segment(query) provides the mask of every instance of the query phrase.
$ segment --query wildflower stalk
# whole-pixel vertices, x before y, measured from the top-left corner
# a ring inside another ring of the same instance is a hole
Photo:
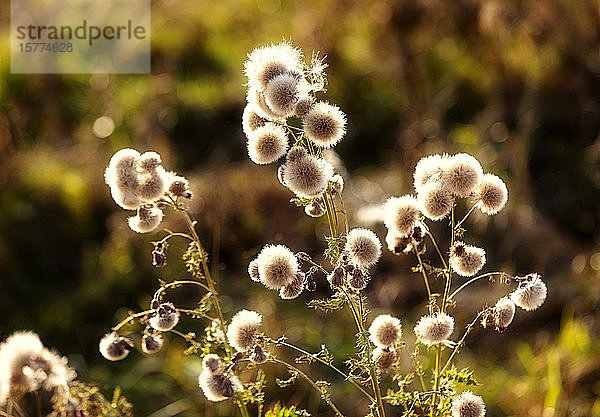
[[[515,278],[513,277],[508,274],[504,272],[489,272],[491,273],[486,273],[475,277],[464,283],[458,288],[448,297],[448,301],[452,300],[458,293],[474,282],[478,280],[486,277],[495,276],[499,276],[502,278],[507,278],[511,279]]]
[[[328,393],[324,393],[322,389],[318,386],[316,382],[311,379],[308,375],[295,366],[284,361],[280,360],[276,358],[269,358],[268,362],[276,363],[282,365],[286,367],[294,373],[301,376],[304,380],[308,382],[320,395],[323,399],[335,413],[338,416],[343,417],[343,415],[335,405],[329,397]]]
[[[342,376],[351,383],[366,396],[372,401],[375,401],[373,397],[366,391],[349,375],[345,373],[338,368],[334,365],[324,360],[318,356],[292,344],[282,340],[276,340],[268,338],[265,338],[265,341],[294,350],[328,367]]]

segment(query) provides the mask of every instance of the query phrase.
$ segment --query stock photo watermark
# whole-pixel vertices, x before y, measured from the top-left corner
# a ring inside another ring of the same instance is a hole
[[[11,0],[11,73],[150,73],[150,0],[109,0],[100,2],[88,0],[82,0],[67,2],[55,0]]]

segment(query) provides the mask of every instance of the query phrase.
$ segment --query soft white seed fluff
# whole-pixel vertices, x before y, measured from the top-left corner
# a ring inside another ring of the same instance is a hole
[[[279,115],[271,110],[266,101],[264,94],[259,90],[254,88],[250,88],[247,94],[247,100],[249,104],[253,106],[254,110],[260,116],[270,120],[274,120],[279,121],[283,120]]]
[[[208,400],[214,402],[218,402],[234,396],[236,392],[240,392],[243,388],[238,378],[232,374],[226,374],[219,372],[211,372],[210,370],[204,369],[199,376],[199,385]]]
[[[444,187],[454,194],[460,197],[466,197],[474,191],[483,176],[483,170],[479,161],[471,155],[464,153],[459,153],[448,158],[443,171],[441,180]]]
[[[396,360],[397,356],[395,349],[391,349],[380,347],[376,347],[373,351],[372,356],[373,354],[373,359],[377,364],[381,370],[385,370],[389,368],[393,365]]]
[[[435,221],[440,220],[447,216],[449,214],[454,203],[454,200],[451,192],[444,188],[437,182],[429,182],[420,189],[417,197],[420,209],[421,212],[428,218]]]
[[[138,195],[139,179],[138,181],[137,161],[140,156],[139,152],[126,148],[119,151],[113,155],[105,172],[105,182],[109,185],[113,198],[118,205],[125,209],[132,210],[137,208],[141,202]]]
[[[446,341],[452,333],[454,329],[454,319],[450,316],[444,313],[439,312],[433,314],[421,317],[415,326],[414,331],[419,340],[426,346],[432,346]]]
[[[260,252],[256,260],[258,264],[260,280],[267,288],[279,290],[280,288],[293,282],[299,270],[298,262],[296,257],[290,249],[282,245],[267,245]]]
[[[416,165],[414,173],[414,187],[417,192],[420,192],[423,186],[430,181],[440,181],[447,161],[447,156],[436,154],[422,158]]]
[[[204,356],[202,363],[203,369],[207,370],[213,373],[217,371],[221,365],[221,361],[218,355],[214,354],[208,354]]]
[[[286,117],[292,114],[302,94],[303,86],[301,80],[289,73],[284,73],[276,76],[268,82],[264,92],[267,105],[276,113],[282,117]]]
[[[261,116],[257,110],[255,105],[249,102],[245,107],[243,111],[242,118],[242,127],[244,134],[248,137],[250,133],[261,127],[265,126],[266,122],[267,124],[269,120]]]
[[[311,155],[306,155],[305,157],[287,161],[283,173],[284,182],[291,191],[300,196],[310,198],[315,197],[321,194],[326,190],[329,180],[333,174],[333,166],[328,162]]]
[[[168,190],[169,184],[170,186],[169,176],[162,166],[159,166],[152,168],[145,171],[139,175],[139,180],[138,193],[142,201],[150,203],[162,197]]]
[[[257,282],[261,282],[259,272],[259,266],[257,261],[256,259],[252,261],[251,261],[248,266],[248,273],[252,281]]]
[[[257,128],[248,137],[247,145],[249,158],[256,164],[268,164],[277,160],[286,154],[288,147],[287,135],[283,127],[268,122],[265,126]]]
[[[385,239],[388,250],[397,255],[410,252],[413,248],[412,239],[408,237],[403,237],[392,230],[389,230],[387,234]]]
[[[248,79],[248,83],[251,88],[266,89],[268,82],[278,75],[288,72],[302,73],[302,66],[303,56],[301,51],[293,46],[288,42],[282,42],[275,45],[267,45],[254,49],[248,56],[248,60],[244,62],[244,72]]]
[[[370,340],[377,346],[383,348],[388,348],[393,346],[400,341],[401,335],[402,337],[401,323],[399,319],[388,314],[383,314],[376,317],[369,328],[369,332]]]
[[[412,232],[414,225],[418,221],[420,214],[419,205],[417,199],[411,195],[404,195],[400,197],[392,197],[383,205],[384,221],[385,225],[389,230],[402,237],[409,236]]]
[[[537,274],[533,274],[531,279],[528,283],[523,284],[509,296],[516,305],[527,311],[535,310],[543,304],[547,296],[547,287],[546,285]]]
[[[303,158],[309,155],[307,149],[302,146],[296,146],[292,148],[291,148],[287,154],[286,157],[286,162],[294,162]]]
[[[147,172],[152,171],[157,168],[162,164],[162,159],[158,153],[153,151],[149,151],[140,155],[136,162],[136,166],[138,171],[143,173]]]
[[[228,327],[227,334],[227,338],[231,346],[240,351],[246,351],[253,347],[256,341],[262,320],[262,316],[254,311],[246,310],[241,310],[233,317]]]
[[[329,182],[329,186],[332,193],[340,194],[343,192],[344,186],[344,182],[343,177],[339,174],[334,174],[331,178]]]
[[[316,199],[311,202],[305,206],[305,212],[308,216],[317,218],[322,216],[326,213],[325,208],[322,202],[318,199]]]
[[[163,339],[161,335],[157,334],[153,335],[145,334],[142,337],[141,343],[142,351],[148,354],[153,354],[161,350],[163,345]]]
[[[324,102],[316,102],[308,112],[302,119],[305,134],[314,144],[325,148],[329,148],[339,143],[345,133],[346,121],[346,116],[337,106]]]
[[[158,308],[155,315],[150,318],[149,321],[150,326],[156,330],[164,332],[172,329],[178,324],[179,320],[179,313],[176,309],[173,303],[169,302],[161,303]]]
[[[105,335],[99,342],[99,350],[103,357],[111,361],[116,361],[124,359],[132,349],[133,345],[129,339],[119,336],[116,332],[112,332]]]
[[[504,182],[498,177],[492,174],[484,174],[478,186],[475,191],[478,208],[485,214],[494,215],[504,208],[508,198],[508,191]]]
[[[375,233],[370,230],[361,228],[351,229],[346,238],[345,250],[348,254],[352,263],[359,268],[366,268],[375,264],[381,256],[381,244]]]
[[[304,289],[305,279],[305,274],[299,270],[293,281],[289,284],[280,288],[279,294],[282,299],[295,299],[301,294]]]
[[[466,245],[461,242],[455,242],[455,244],[451,250],[450,257],[450,265],[455,272],[460,275],[466,277],[472,276],[479,272],[486,262],[485,250],[471,245]]]
[[[173,196],[178,197],[185,197],[190,198],[191,195],[189,181],[184,177],[178,175],[174,173],[169,173],[169,183],[168,190]]]
[[[458,396],[452,399],[452,417],[484,417],[486,412],[485,405],[481,397],[474,394],[470,391],[465,391]]]
[[[515,303],[511,299],[507,297],[502,297],[496,304],[493,310],[494,314],[495,325],[498,329],[503,330],[507,328],[513,320],[515,313]]]
[[[138,215],[128,218],[128,224],[132,230],[138,233],[148,233],[154,231],[161,223],[163,218],[163,214],[162,210],[154,206],[141,206],[138,210]]]
[[[306,95],[302,95],[299,99],[294,107],[293,114],[298,117],[303,118],[312,108],[313,104],[313,100],[310,96]]]

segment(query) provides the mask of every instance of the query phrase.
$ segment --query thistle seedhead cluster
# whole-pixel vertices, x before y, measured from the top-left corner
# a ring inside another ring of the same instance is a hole
[[[162,160],[159,154],[151,151],[141,154],[135,150],[126,148],[119,151],[113,155],[105,172],[105,181],[110,188],[112,197],[118,205],[127,210],[137,210],[136,215],[128,218],[128,223],[131,229],[139,233],[147,233],[156,229],[163,219],[162,203],[167,195],[170,199],[185,198],[191,198],[188,181],[183,177],[173,172],[167,172],[162,165]]]
[[[452,417],[484,417],[486,412],[484,403],[481,397],[474,394],[470,391],[465,391],[453,399],[452,404]]]
[[[519,284],[518,288],[510,296],[511,300],[519,307],[527,311],[535,310],[541,306],[547,297],[547,286],[541,279],[540,275],[535,272],[524,277],[517,277]]]
[[[420,342],[427,346],[437,345],[438,344],[447,342],[454,329],[454,318],[443,312],[439,312],[421,317],[415,326],[414,331]]]
[[[469,277],[474,275],[482,269],[486,261],[485,249],[466,244],[458,240],[450,249],[450,265],[455,272],[460,275],[465,277]]]
[[[69,385],[76,375],[74,371],[67,365],[67,359],[44,347],[37,334],[30,332],[16,332],[7,338],[0,346],[0,407],[4,405],[9,398],[17,400],[24,393],[37,391],[41,389],[69,397]]]
[[[203,358],[202,371],[198,378],[198,383],[208,401],[217,402],[222,401],[232,397],[243,388],[237,376],[222,367],[221,360],[216,354],[208,354]]]
[[[253,311],[245,310],[241,310],[233,317],[228,327],[227,336],[230,345],[240,352],[246,352],[253,348],[256,344],[262,319],[261,315]]]

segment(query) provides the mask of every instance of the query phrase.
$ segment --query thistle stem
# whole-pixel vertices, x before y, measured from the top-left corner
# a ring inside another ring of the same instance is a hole
[[[429,286],[428,277],[425,271],[423,263],[421,257],[417,248],[415,248],[414,251],[418,260],[420,268],[424,281],[427,292],[428,298],[428,305],[430,313],[431,313],[432,301],[431,291]]]
[[[325,394],[319,386],[306,374],[298,368],[293,365],[281,360],[274,358],[269,358],[267,361],[280,364],[286,367],[295,373],[299,375],[306,381],[319,393],[321,397],[330,407],[336,414],[338,416],[343,417],[343,415],[331,400],[328,394]]]
[[[452,360],[464,343],[468,335],[476,323],[480,318],[488,309],[484,309],[478,313],[472,322],[467,326],[464,334],[454,348],[442,369],[441,372],[443,374],[450,364]]]
[[[511,276],[510,275],[503,272],[489,272],[491,273],[486,273],[475,277],[464,283],[458,288],[448,297],[448,301],[452,300],[457,294],[468,286],[472,283],[480,279],[491,276],[500,276],[503,278],[515,279]]]
[[[469,216],[474,210],[477,206],[478,202],[476,202],[465,215],[456,225],[454,228],[454,229],[458,229],[462,224]]]

